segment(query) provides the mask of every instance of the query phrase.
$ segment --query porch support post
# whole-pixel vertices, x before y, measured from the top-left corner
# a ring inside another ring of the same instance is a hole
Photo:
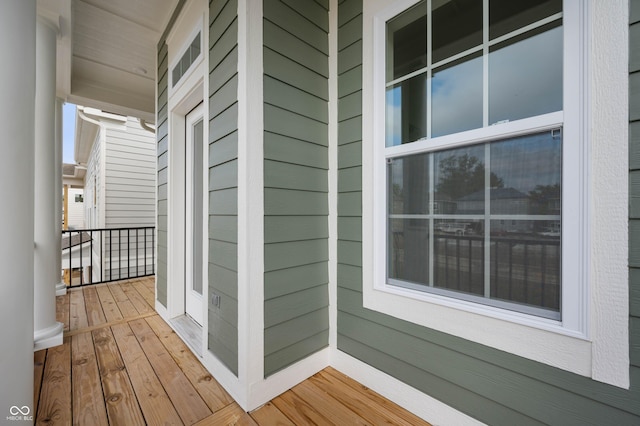
[[[55,177],[56,147],[55,141],[56,137],[56,53],[57,31],[49,22],[39,16],[36,23],[36,84],[35,123],[35,167],[34,240],[35,244],[34,253],[34,351],[63,344],[63,325],[56,321],[56,285],[60,280],[60,264],[56,264],[57,258],[56,250],[60,247],[60,231],[61,223],[57,222],[56,205],[55,198],[61,196],[56,191]]]
[[[56,296],[66,295],[67,288],[62,279],[62,254],[61,239],[62,217],[62,173],[63,151],[63,142],[62,138],[63,126],[63,101],[57,97],[55,105],[55,174],[54,182],[55,188],[54,194],[56,194],[54,211],[56,216],[55,221],[57,228],[58,237],[56,239],[56,263],[57,267],[55,276],[56,280],[55,292]]]
[[[2,274],[0,289],[0,339],[3,348],[0,360],[0,418],[10,415],[10,406],[22,407],[26,405],[33,411],[33,324],[34,218],[33,214],[34,196],[34,133],[33,126],[35,91],[36,0],[2,0],[0,8],[0,53],[3,65],[0,69],[0,126],[2,130],[0,164],[0,197],[3,201],[0,218],[4,226],[0,240],[0,270]]]

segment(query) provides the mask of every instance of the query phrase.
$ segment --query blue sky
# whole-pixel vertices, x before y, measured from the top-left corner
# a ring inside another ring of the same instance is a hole
[[[72,164],[75,163],[74,158],[74,147],[75,125],[75,119],[76,105],[68,103],[65,103],[63,107],[63,163],[68,163]]]

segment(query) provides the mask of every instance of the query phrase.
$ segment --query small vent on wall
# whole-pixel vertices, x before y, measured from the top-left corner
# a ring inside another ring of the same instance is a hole
[[[184,75],[191,65],[195,62],[196,58],[200,55],[201,51],[201,33],[199,32],[195,37],[190,45],[189,45],[179,61],[175,66],[172,71],[172,87],[174,87]]]

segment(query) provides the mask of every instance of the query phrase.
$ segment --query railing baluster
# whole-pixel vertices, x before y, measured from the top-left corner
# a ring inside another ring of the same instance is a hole
[[[79,246],[80,258],[79,262],[80,268],[79,266],[80,274],[80,285],[84,285],[83,274],[83,257],[82,253],[83,239],[83,231],[80,231],[79,236]]]
[[[121,229],[118,229],[118,278],[120,279],[122,276],[122,253],[121,255],[122,248],[121,233]]]
[[[93,283],[93,230],[91,230],[89,231],[90,239],[90,283]]]
[[[144,231],[144,273],[146,276],[147,272],[147,266],[146,262],[147,258],[147,228],[145,228]]]
[[[130,268],[130,259],[131,261],[130,254],[130,231],[131,230],[127,229],[127,278],[130,278],[131,273]]]
[[[472,292],[473,287],[472,280],[472,253],[473,241],[472,239],[468,239],[468,292]]]
[[[99,229],[61,230],[61,238],[68,238],[68,241],[61,244],[63,250],[68,250],[68,269],[67,287],[71,287],[110,282],[118,280],[138,278],[155,274],[155,227],[134,227],[130,228],[109,228]],[[113,236],[117,232],[117,263],[118,275],[114,276],[114,257]],[[97,244],[99,248],[99,274],[94,272],[93,254]],[[74,260],[79,255],[77,270],[80,272],[79,283],[73,284]],[[151,268],[147,267],[148,244],[151,243]],[[127,274],[124,273],[124,262],[123,253],[126,249],[126,262]],[[84,263],[84,256],[87,252],[90,257],[88,265]],[[140,231],[144,238],[142,251],[140,245]],[[84,273],[87,265],[89,276],[85,281]],[[140,265],[141,251],[144,253],[142,269]],[[122,239],[126,231],[126,246],[125,248]],[[135,238],[135,242],[131,243],[132,233]],[[132,251],[136,257],[132,263]],[[63,262],[60,266],[63,268],[67,264]],[[97,234],[99,239],[94,242]],[[148,232],[151,232],[150,241]],[[85,249],[84,244],[89,245]],[[108,242],[104,240],[108,237]]]
[[[547,245],[546,244],[542,244],[541,251],[541,306],[546,307],[545,302],[545,297],[546,265],[546,249]]]
[[[524,242],[524,296],[524,302],[528,304],[528,262],[528,246],[527,242]]]
[[[509,281],[508,296],[508,300],[512,300],[513,276],[513,263],[512,261],[514,244],[513,243],[509,243]]]
[[[72,246],[72,242],[73,232],[70,232],[69,235],[69,286],[71,287],[73,283],[72,282],[72,270],[73,272],[72,263],[72,252],[71,248]]]
[[[104,244],[104,230],[100,230],[99,232],[100,238],[100,280],[102,283],[103,279],[103,274],[104,264],[103,253],[105,245]]]
[[[457,277],[457,289],[460,290],[460,272],[461,274],[460,267],[460,239],[463,237],[459,237],[455,239],[456,243],[456,257]]]
[[[112,230],[109,230],[109,267],[108,272],[109,270],[109,274],[108,281],[112,280],[113,276],[113,261],[112,240]]]
[[[138,231],[137,227],[135,231],[136,241],[135,239],[136,247],[135,253],[136,255],[135,259],[136,261],[136,268],[135,275],[138,276],[139,272],[139,256],[138,237]]]

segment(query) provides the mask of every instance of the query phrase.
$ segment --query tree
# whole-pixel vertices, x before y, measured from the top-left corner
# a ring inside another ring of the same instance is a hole
[[[445,194],[453,200],[459,199],[466,195],[472,194],[485,188],[485,168],[484,163],[477,157],[469,154],[457,155],[453,154],[439,161],[439,174],[437,180],[436,190],[441,196]],[[490,188],[500,188],[504,187],[503,179],[498,177],[495,173],[490,172]]]
[[[560,214],[560,205],[561,191],[560,184],[557,183],[552,185],[537,185],[533,190],[529,191],[529,195],[531,202],[531,214]]]

